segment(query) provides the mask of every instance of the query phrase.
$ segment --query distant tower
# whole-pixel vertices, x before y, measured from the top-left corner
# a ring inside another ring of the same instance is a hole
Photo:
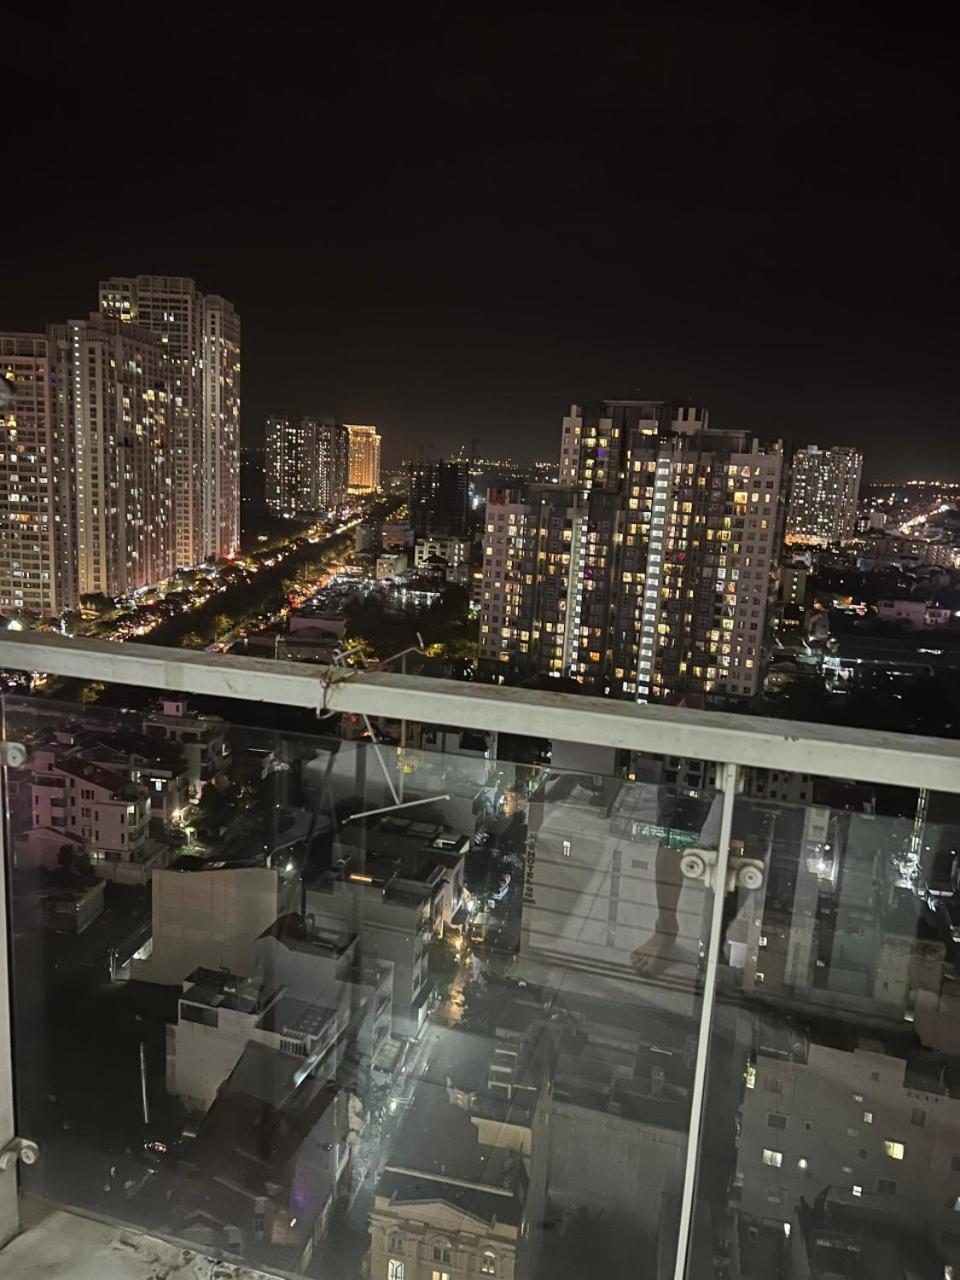
[[[61,497],[59,514],[69,530],[65,538],[71,582],[63,591],[65,605],[86,593],[102,593],[113,596],[162,581],[173,573],[176,565],[173,483],[174,406],[177,380],[166,346],[157,336],[137,325],[97,313],[88,318],[50,327],[54,427],[71,482]]]
[[[839,446],[823,449],[813,444],[795,451],[792,467],[792,477],[785,535],[787,541],[808,544],[845,543],[854,536],[863,458],[855,448]]]
[[[141,275],[134,277],[114,277],[100,283],[100,314],[143,327],[159,337],[168,352],[173,378],[173,485],[177,534],[176,555],[180,567],[197,563],[208,555],[231,556],[239,546],[240,351],[240,319],[232,303],[219,296],[203,296],[191,278]]]
[[[347,491],[348,461],[348,436],[346,427],[329,420],[277,417],[266,420],[266,502],[278,515],[291,516],[325,511],[342,503]]]
[[[0,515],[4,535],[0,541],[0,613],[24,610],[52,617],[70,600],[71,559],[65,539],[69,528],[61,518],[59,481],[70,474],[68,462],[62,451],[52,411],[48,340],[46,334],[0,333],[0,385],[11,393],[9,406],[0,409]]]
[[[346,424],[349,442],[349,493],[356,494],[378,492],[380,488],[380,460],[381,436],[375,427],[366,425]]]
[[[442,461],[437,462],[410,464],[408,472],[408,501],[411,523],[417,537],[436,535],[451,537],[463,537],[467,530],[469,503],[469,464],[465,461]]]

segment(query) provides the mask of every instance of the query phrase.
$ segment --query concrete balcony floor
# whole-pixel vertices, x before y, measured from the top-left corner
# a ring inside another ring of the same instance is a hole
[[[126,1228],[113,1226],[34,1203],[23,1203],[23,1232],[0,1251],[0,1280],[273,1280],[264,1273],[230,1263],[212,1260],[194,1252]]]

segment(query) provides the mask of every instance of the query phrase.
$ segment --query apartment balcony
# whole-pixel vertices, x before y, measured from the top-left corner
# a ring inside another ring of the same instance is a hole
[[[568,1275],[687,1280],[774,1280],[839,1275],[857,1280],[960,1275],[960,743],[385,674],[349,674],[288,663],[0,632],[0,668],[51,672],[50,697],[5,697],[4,957],[0,1009],[0,1145],[37,1144],[0,1173],[0,1277],[281,1276],[559,1280]],[[59,932],[50,904],[83,892],[91,870],[64,834],[38,828],[18,785],[36,752],[62,729],[100,742],[161,692],[225,719],[229,761],[145,885],[108,884],[103,911],[72,933]],[[471,845],[465,861],[467,920],[418,964],[364,869],[365,837],[399,811],[411,859],[421,831],[425,866],[438,828]],[[336,1066],[253,1038],[227,990],[177,1037],[176,1073],[165,1068],[182,979],[199,969],[257,979],[307,1035],[336,1023]],[[498,733],[497,761],[450,753],[449,768],[409,769],[408,751],[339,736],[339,713]],[[372,968],[393,981],[374,1009],[393,1037],[375,1082],[360,1051]],[[336,951],[288,946],[276,919],[293,914],[345,940]],[[442,780],[477,771],[470,805]],[[346,1132],[350,1174],[328,1185]],[[99,705],[79,701],[85,681],[109,686]],[[422,977],[433,992],[425,1007],[403,1002]]]

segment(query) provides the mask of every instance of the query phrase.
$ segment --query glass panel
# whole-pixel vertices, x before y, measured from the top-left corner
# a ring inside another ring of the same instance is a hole
[[[958,797],[746,771],[734,814],[732,853],[762,865],[764,882],[759,890],[736,889],[727,896],[694,1236],[687,1272],[749,1277],[921,1275],[947,1277],[960,1268],[960,999],[957,987]],[[781,797],[806,792],[809,803],[789,803]]]
[[[348,717],[322,722],[323,734],[238,726],[214,716],[216,705],[111,688],[99,693],[112,707],[7,698],[5,737],[28,745],[29,765],[8,775],[19,1131],[41,1142],[42,1162],[22,1172],[26,1191],[270,1269],[347,1277],[608,1275],[668,1274],[674,1259],[710,902],[702,880],[685,878],[680,863],[691,848],[715,848],[721,808],[708,769],[598,749],[413,724],[366,723]]]

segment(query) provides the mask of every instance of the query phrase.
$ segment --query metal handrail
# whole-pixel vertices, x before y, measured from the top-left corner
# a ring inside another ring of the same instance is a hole
[[[362,672],[226,654],[211,654],[111,641],[66,638],[44,633],[2,631],[0,635],[0,668],[42,671],[53,675],[311,709],[319,713],[346,712],[487,730],[765,768],[956,793],[960,792],[960,741],[656,705],[645,705],[577,695],[379,672]]]

